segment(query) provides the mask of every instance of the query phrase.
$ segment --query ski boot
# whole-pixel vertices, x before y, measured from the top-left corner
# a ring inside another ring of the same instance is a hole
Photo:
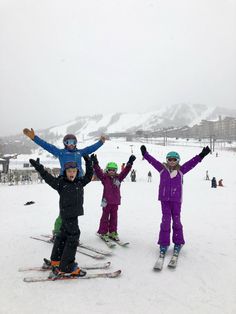
[[[117,232],[114,231],[114,232],[109,233],[109,238],[110,238],[115,241],[119,241],[120,240]]]
[[[161,244],[160,249],[160,256],[165,256],[166,252],[167,252],[168,246],[162,246]]]
[[[99,234],[100,238],[106,242],[109,242],[109,234],[107,233],[105,234]]]
[[[50,278],[54,278],[56,279],[62,277],[82,277],[86,275],[86,271],[83,270],[79,268],[77,263],[75,263],[74,262],[73,267],[71,272],[63,272],[56,266],[52,268],[52,273],[50,274]]]
[[[42,269],[52,269],[52,266],[51,261],[45,258],[43,259],[44,261],[42,267]],[[56,266],[59,266],[59,261],[58,263],[57,261],[58,265]]]
[[[177,253],[177,255],[180,251],[183,245],[181,245],[175,244],[174,247],[174,253]]]

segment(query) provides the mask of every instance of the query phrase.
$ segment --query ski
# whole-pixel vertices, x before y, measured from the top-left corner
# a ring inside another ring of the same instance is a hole
[[[112,241],[117,244],[123,247],[125,247],[129,245],[130,243],[129,242],[125,242],[121,240],[115,240],[111,238],[111,242]]]
[[[86,270],[104,269],[110,268],[111,262],[103,262],[105,263],[88,264],[80,265],[80,268]],[[49,265],[48,268],[40,266],[36,266],[34,267],[23,267],[18,269],[19,272],[32,271],[39,271],[43,272],[47,271],[51,271],[51,267]]]
[[[162,270],[164,264],[165,254],[161,253],[160,254],[155,264],[154,265],[153,269],[158,271]]]
[[[105,256],[101,254],[95,253],[88,251],[87,250],[82,248],[78,248],[77,251],[78,252],[84,255],[97,259],[104,259],[105,257]],[[43,239],[39,237],[36,237],[30,236],[30,238],[36,240],[44,242],[51,244],[52,244],[54,243],[49,240]]]
[[[81,242],[79,242],[79,247],[82,248],[92,251],[96,253],[101,254],[107,256],[111,256],[112,254],[112,252],[110,251],[108,251],[98,248],[85,244]],[[52,236],[48,235],[44,234],[46,235],[40,235],[43,237],[48,238],[52,238],[50,237]]]
[[[42,277],[27,277],[23,278],[23,281],[28,283],[35,282],[39,282],[65,280],[85,279],[98,278],[114,278],[118,277],[121,273],[121,270],[118,270],[114,272],[100,273],[88,273],[84,276],[78,277],[80,276],[68,276]]]
[[[106,240],[102,238],[100,234],[96,233],[97,236],[110,248],[112,248],[116,246],[116,245],[113,241],[109,240]]]
[[[179,251],[174,251],[172,256],[168,264],[169,269],[170,268],[174,268],[172,269],[176,268],[178,260],[179,255]]]

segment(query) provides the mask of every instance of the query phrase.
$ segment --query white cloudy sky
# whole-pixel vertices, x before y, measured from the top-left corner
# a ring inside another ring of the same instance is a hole
[[[80,115],[105,112],[132,111],[138,112],[182,102],[191,103],[203,103],[210,106],[236,107],[236,1],[232,0],[20,0],[0,0],[0,136],[14,134],[24,127],[44,128],[64,122]]]

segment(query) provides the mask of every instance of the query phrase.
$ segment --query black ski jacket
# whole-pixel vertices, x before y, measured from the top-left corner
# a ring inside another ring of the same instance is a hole
[[[61,176],[57,177],[57,178],[48,173],[44,168],[37,170],[48,185],[50,185],[53,189],[57,190],[60,196],[59,202],[60,210],[60,215],[62,219],[72,218],[75,217],[80,216],[84,214],[83,204],[84,196],[84,191],[83,187],[88,184],[91,180],[93,175],[93,169],[91,160],[88,157],[85,161],[86,165],[86,172],[84,177],[77,177],[73,182],[68,180],[65,175],[65,173]]]

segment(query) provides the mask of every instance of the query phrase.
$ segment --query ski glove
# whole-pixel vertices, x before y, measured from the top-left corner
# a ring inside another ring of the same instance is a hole
[[[136,158],[134,155],[131,155],[129,158],[128,162],[126,163],[129,164],[133,165],[133,163]]]
[[[93,165],[98,164],[98,162],[96,154],[92,154],[91,156],[91,160],[93,164]]]
[[[83,158],[85,161],[89,161],[90,159],[89,155],[84,155]]]
[[[39,159],[35,160],[33,159],[29,159],[30,164],[38,171],[41,172],[44,170],[43,164],[42,166],[39,162]]]
[[[142,154],[144,157],[144,155],[147,151],[145,145],[142,145],[140,148]]]
[[[202,159],[206,156],[211,152],[210,148],[207,146],[205,147],[204,147],[199,155],[200,158]]]
[[[34,130],[31,128],[31,130],[30,130],[26,128],[24,130],[23,128],[23,133],[27,136],[32,140],[34,140],[35,134]]]
[[[107,138],[105,135],[101,135],[103,136],[100,136],[100,142],[101,140],[104,144]]]

